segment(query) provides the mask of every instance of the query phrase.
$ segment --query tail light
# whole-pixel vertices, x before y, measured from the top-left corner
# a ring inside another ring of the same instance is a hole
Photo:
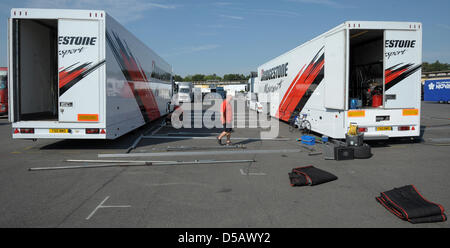
[[[89,128],[91,129],[86,129],[86,134],[99,134],[99,132],[100,132],[98,128]]]
[[[21,128],[20,131],[20,133],[27,134],[34,134],[34,128]]]
[[[398,129],[400,131],[409,131],[410,129],[410,127],[408,126],[399,126]]]
[[[358,132],[363,133],[363,132],[367,132],[367,128],[365,127],[359,127],[358,130]]]

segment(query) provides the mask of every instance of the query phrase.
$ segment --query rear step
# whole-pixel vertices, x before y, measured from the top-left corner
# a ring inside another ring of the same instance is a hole
[[[364,140],[388,140],[389,138],[389,136],[385,135],[364,135]]]

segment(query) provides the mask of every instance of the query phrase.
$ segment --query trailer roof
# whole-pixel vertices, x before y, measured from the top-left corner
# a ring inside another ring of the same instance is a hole
[[[347,21],[343,23],[320,35],[282,54],[260,65],[259,67],[265,66],[267,64],[283,56],[287,55],[296,50],[314,41],[334,33],[341,30],[346,29],[352,30],[353,29],[372,29],[383,30],[387,29],[392,30],[421,30],[423,24],[419,22],[396,22],[374,21]]]
[[[101,10],[92,10],[70,9],[49,9],[27,8],[12,8],[11,11],[11,18],[32,19],[57,19],[61,18],[74,19],[98,19],[105,20],[105,11]]]

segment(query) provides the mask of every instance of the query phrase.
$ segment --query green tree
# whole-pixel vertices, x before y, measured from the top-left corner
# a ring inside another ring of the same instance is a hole
[[[192,81],[205,81],[205,75],[201,74],[194,74],[196,75],[192,76]]]
[[[174,80],[177,82],[182,82],[183,80],[183,78],[179,75],[174,75]]]
[[[207,81],[219,81],[223,79],[219,76],[218,76],[214,73],[215,74],[207,75],[203,78]]]
[[[193,81],[192,78],[194,76],[190,75],[188,75],[184,77],[183,81],[188,82],[192,82]]]
[[[427,72],[438,71],[450,70],[450,64],[446,63],[440,63],[438,59],[436,62],[432,63],[431,64],[427,62],[423,62],[422,64],[422,68],[423,72]]]
[[[239,80],[241,81],[246,80],[246,76],[245,76],[242,74],[225,74],[224,77],[223,77],[225,81],[239,81]]]

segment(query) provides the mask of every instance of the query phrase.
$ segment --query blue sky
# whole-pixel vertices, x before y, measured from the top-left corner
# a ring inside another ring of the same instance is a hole
[[[251,71],[256,71],[257,66],[295,47],[348,20],[375,21],[411,21],[423,23],[423,60],[429,62],[439,61],[450,63],[450,0],[429,0],[425,1],[407,0],[261,0],[155,0],[148,1],[138,0],[3,0],[0,3],[0,66],[6,66],[6,30],[10,9],[23,7],[48,8],[102,9],[107,11],[146,44],[173,66],[175,73],[184,76],[197,73],[206,74],[215,73],[222,76],[228,73],[241,73],[247,75]]]

